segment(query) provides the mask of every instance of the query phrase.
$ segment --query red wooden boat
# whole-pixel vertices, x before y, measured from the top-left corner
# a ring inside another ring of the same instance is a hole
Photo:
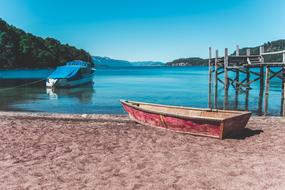
[[[197,135],[211,137],[222,139],[226,137],[240,134],[245,127],[251,115],[251,112],[239,111],[215,110],[205,109],[186,107],[182,107],[163,105],[146,103],[130,101],[120,100],[125,110],[129,115],[130,118],[141,124],[148,126],[161,128],[183,133],[187,133]]]

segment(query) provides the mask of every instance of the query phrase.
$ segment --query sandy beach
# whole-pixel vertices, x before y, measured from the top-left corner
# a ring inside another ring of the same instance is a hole
[[[0,112],[0,189],[134,189],[215,189],[222,190],[255,189],[259,190],[276,189],[285,190],[285,118],[271,117],[252,117],[247,126],[242,136],[230,139],[221,140],[182,134],[147,127],[134,123],[125,115],[69,115],[30,113]]]

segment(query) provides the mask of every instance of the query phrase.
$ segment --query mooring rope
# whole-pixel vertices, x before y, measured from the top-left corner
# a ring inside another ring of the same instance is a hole
[[[0,91],[12,90],[13,89],[23,87],[30,86],[30,85],[38,83],[46,80],[47,79],[43,79],[35,81],[28,83],[26,83],[21,85],[5,88],[0,88]]]

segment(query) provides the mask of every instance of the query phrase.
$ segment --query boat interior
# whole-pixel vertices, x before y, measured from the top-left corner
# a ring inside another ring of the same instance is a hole
[[[180,116],[189,117],[205,118],[220,119],[220,120],[232,117],[241,115],[248,112],[233,111],[217,110],[206,109],[202,109],[187,107],[167,106],[166,105],[152,104],[136,102],[128,101],[124,101],[128,104],[142,109],[161,113],[162,114],[168,114]]]

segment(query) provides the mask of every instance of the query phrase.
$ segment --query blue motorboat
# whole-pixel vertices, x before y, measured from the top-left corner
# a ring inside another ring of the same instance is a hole
[[[49,75],[46,82],[46,86],[49,88],[53,88],[57,87],[68,88],[82,85],[93,82],[93,78],[95,71],[94,67],[93,69],[90,63],[79,60],[74,60],[76,61],[71,61],[66,63],[66,65],[57,67],[53,73]]]

